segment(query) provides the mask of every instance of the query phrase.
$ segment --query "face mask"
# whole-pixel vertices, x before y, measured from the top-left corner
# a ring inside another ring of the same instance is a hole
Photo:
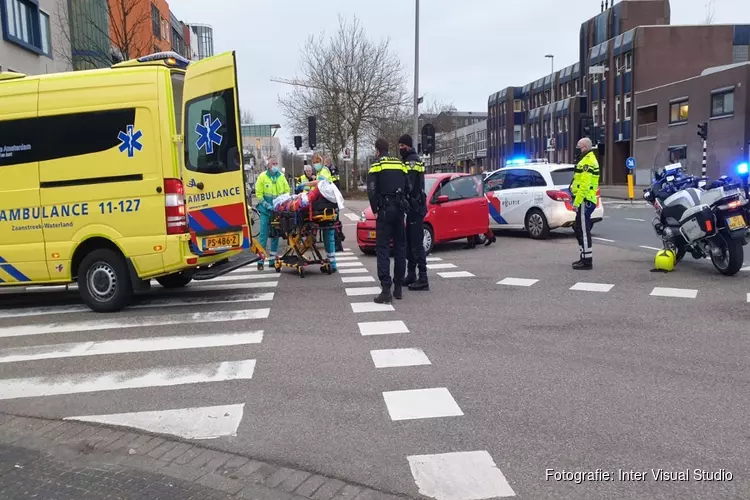
[[[320,171],[322,167],[322,164],[318,163],[317,163],[313,165],[316,171]]]
[[[402,148],[399,150],[402,157],[404,157],[408,155],[408,149],[406,148]]]
[[[582,154],[582,152],[581,148],[576,147],[575,149],[574,158],[577,163],[580,159]]]
[[[271,167],[273,168],[271,169],[273,174],[278,174],[279,172],[279,168],[277,166],[273,166],[275,167]]]

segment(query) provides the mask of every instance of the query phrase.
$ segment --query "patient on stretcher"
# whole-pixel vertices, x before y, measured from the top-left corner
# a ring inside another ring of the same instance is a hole
[[[317,187],[306,193],[291,195],[282,195],[276,198],[273,203],[274,212],[296,212],[305,209],[309,209],[310,204],[312,204],[313,211],[320,211],[325,208],[330,209],[343,208],[343,197],[337,187],[333,184],[323,180]]]

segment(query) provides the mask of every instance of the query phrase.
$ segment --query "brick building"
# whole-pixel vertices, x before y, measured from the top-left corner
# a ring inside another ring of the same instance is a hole
[[[626,182],[625,159],[633,154],[633,97],[637,92],[695,76],[708,67],[747,61],[750,42],[750,26],[721,25],[671,26],[669,0],[623,0],[583,23],[579,32],[580,61],[521,87],[512,87],[489,97],[488,106],[490,121],[488,128],[488,162],[497,168],[513,156],[548,157],[547,147],[554,138],[555,150],[551,155],[553,161],[571,162],[576,141],[587,127],[591,138],[598,144],[602,161],[602,183],[618,184]],[[508,95],[511,88],[513,94],[512,115]]]
[[[750,61],[706,70],[700,75],[635,93],[635,102],[633,155],[637,162],[637,183],[646,184],[651,168],[659,168],[671,162],[681,162],[689,173],[697,175],[701,173],[703,140],[697,135],[698,124],[708,121],[707,160],[707,172],[709,177],[715,178],[721,175],[735,175],[735,167],[740,163],[750,160],[748,153],[750,146],[750,96],[747,89],[750,84]]]

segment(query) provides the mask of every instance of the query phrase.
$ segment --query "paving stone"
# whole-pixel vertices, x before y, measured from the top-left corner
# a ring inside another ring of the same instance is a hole
[[[250,461],[250,460],[244,457],[238,456],[233,456],[227,463],[217,469],[216,473],[222,475],[226,475],[234,472],[239,469]]]
[[[234,478],[247,478],[257,471],[261,467],[265,464],[258,461],[250,460],[249,462],[243,465],[233,472],[229,473],[229,477]]]
[[[292,475],[282,482],[279,486],[282,490],[290,493],[294,492],[296,488],[300,486],[305,480],[311,476],[311,474],[303,471],[295,470]]]
[[[319,475],[314,475],[309,478],[302,483],[294,492],[294,493],[303,497],[311,498],[316,491],[321,486],[329,479]]]
[[[150,452],[147,455],[153,458],[161,458],[165,454],[177,446],[178,443],[166,441],[158,446]]]
[[[257,484],[253,484],[247,486],[238,492],[237,496],[241,498],[255,500],[289,500],[293,497],[289,494],[279,490],[273,490],[262,485]]]
[[[200,448],[195,447],[190,449],[175,459],[173,462],[180,465],[188,465],[195,468],[194,462],[196,458],[199,458],[210,451]]]
[[[361,492],[361,488],[356,486],[350,485],[345,485],[333,498],[333,500],[352,500]]]
[[[257,470],[247,477],[247,481],[251,483],[261,483],[263,482],[272,475],[278,470],[278,468],[266,463],[261,463],[261,466],[257,468]]]
[[[342,481],[335,479],[328,479],[315,493],[312,497],[313,500],[330,500],[346,485]]]
[[[137,453],[146,455],[166,441],[162,438],[156,437],[151,437],[151,439],[140,447],[136,449]]]
[[[234,457],[233,455],[217,451],[213,451],[213,458],[206,464],[201,468],[207,471],[213,473],[218,469],[224,465],[227,461]]]
[[[384,493],[369,489],[363,489],[355,498],[355,500],[403,500],[405,497],[401,497]]]
[[[163,455],[160,460],[167,462],[171,462],[172,461],[193,447],[192,445],[185,443],[179,443],[179,444]]]
[[[207,474],[203,471],[186,466],[171,463],[160,469],[160,473],[189,481],[194,481]]]
[[[265,480],[263,482],[264,485],[271,488],[275,488],[292,475],[295,471],[292,469],[282,467],[280,468]]]
[[[235,494],[241,490],[247,485],[244,482],[215,474],[209,473],[199,478],[197,482],[206,486],[226,492],[231,494]]]

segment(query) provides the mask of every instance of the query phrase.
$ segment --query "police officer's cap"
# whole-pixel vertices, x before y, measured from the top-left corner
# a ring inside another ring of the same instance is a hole
[[[404,134],[399,138],[398,143],[406,146],[411,148],[413,145],[412,137],[408,134]]]

